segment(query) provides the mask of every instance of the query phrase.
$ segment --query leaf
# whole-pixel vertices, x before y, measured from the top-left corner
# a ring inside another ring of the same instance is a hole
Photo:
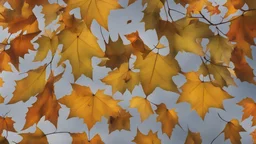
[[[55,34],[55,32],[54,32],[49,36],[44,36],[44,35],[36,40],[36,43],[40,44],[39,45],[34,61],[43,61],[46,57],[48,53],[49,49],[51,52],[53,57],[54,53],[55,54],[59,44],[58,42],[58,38]]]
[[[7,141],[6,137],[0,136],[0,143],[3,144],[9,144],[8,139]]]
[[[232,14],[236,13],[238,10],[242,8],[244,4],[244,0],[227,0],[227,2],[222,6],[225,6],[227,9],[228,10],[224,17],[225,18],[231,15]]]
[[[162,127],[162,132],[167,134],[169,137],[170,138],[172,134],[173,130],[174,129],[176,124],[178,124],[178,116],[174,109],[167,109],[166,105],[162,103],[159,105],[157,105],[157,109],[155,110],[156,114],[158,114],[157,120],[159,123],[160,121],[162,125],[161,129]]]
[[[207,9],[210,14],[210,16],[215,15],[217,15],[221,13],[221,11],[219,9],[219,5],[215,6],[213,6],[211,2],[207,2],[206,5],[205,9]]]
[[[184,18],[175,22],[176,26],[177,34],[176,32],[173,38],[174,39],[168,39],[169,43],[172,42],[172,45],[169,45],[173,47],[176,51],[180,51],[191,52],[198,55],[203,56],[204,54],[201,44],[198,41],[199,39],[206,38],[213,36],[213,34],[211,30],[209,28],[209,24],[204,23],[199,21],[198,19],[188,18]]]
[[[42,117],[45,116],[45,120],[49,120],[56,128],[59,115],[59,109],[61,108],[60,105],[56,99],[56,97],[54,93],[54,84],[56,79],[58,79],[58,76],[54,77],[53,74],[54,73],[51,73],[47,83],[46,84],[44,90],[35,97],[37,97],[37,101],[31,106],[33,107],[28,108],[28,111],[26,117],[26,122],[23,128],[23,129],[27,129],[28,128],[34,124],[39,122]],[[61,75],[63,74],[62,72]]]
[[[14,128],[14,124],[15,122],[11,119],[13,118],[7,117],[0,117],[0,134],[4,133],[3,132],[3,130],[14,132],[16,132],[16,130]]]
[[[99,46],[97,42],[97,40],[87,27],[85,25],[83,21],[76,20],[75,23],[74,27],[67,29],[63,30],[58,36],[59,36],[59,43],[63,45],[63,49],[61,54],[61,58],[59,62],[59,64],[60,64],[66,60],[69,60],[71,65],[72,65],[72,71],[74,75],[75,80],[76,80],[83,74],[88,77],[92,79],[92,66],[91,61],[92,57],[102,57],[103,53]]]
[[[250,46],[253,45],[255,45],[254,39],[256,36],[256,32],[255,34],[256,28],[256,11],[249,11],[240,16],[235,18],[231,23],[230,28],[227,34],[228,39],[237,43],[236,46],[238,49],[242,49],[247,56],[251,58],[252,58],[251,50]]]
[[[223,134],[224,132],[225,140],[230,139],[231,143],[237,144],[241,144],[241,137],[239,133],[241,132],[245,132],[245,129],[240,125],[238,120],[237,119],[233,119],[227,123],[223,131],[222,130]]]
[[[241,49],[235,48],[232,53],[231,61],[233,62],[235,67],[234,70],[237,77],[238,78],[243,82],[244,81],[246,81],[250,83],[256,84],[255,79],[254,81],[255,74],[254,76],[253,70],[247,62],[245,57],[245,53]]]
[[[233,85],[236,86],[236,85],[233,78],[232,79],[231,75],[230,71],[229,71],[227,66],[225,66],[220,63],[215,63],[211,62],[207,64],[203,63],[203,65],[202,63],[198,71],[199,74],[203,74],[204,76],[211,75],[215,78],[215,81],[213,81],[213,84],[218,84],[214,86],[219,86],[221,88],[225,86]]]
[[[101,139],[99,135],[97,134],[90,140],[88,140],[87,135],[85,132],[83,133],[72,133],[70,134],[73,140],[72,139],[72,144],[81,144],[79,143],[84,144],[104,144],[104,143]]]
[[[181,88],[182,92],[178,100],[177,99],[177,103],[183,102],[187,102],[191,105],[191,109],[196,111],[203,120],[205,116],[209,109],[210,108],[217,108],[224,109],[223,106],[223,102],[224,100],[232,98],[233,97],[220,88],[215,86],[210,82],[205,82],[200,80],[198,76],[195,72],[190,72],[185,74],[187,81]]]
[[[64,8],[59,5],[59,4],[54,3],[52,4],[45,4],[42,9],[42,13],[44,14],[45,22],[45,26],[48,26],[51,22],[57,18],[60,12],[60,11]]]
[[[73,92],[69,95],[65,96],[60,99],[59,98],[59,102],[67,106],[70,110],[69,118],[74,117],[76,117],[83,118],[85,123],[87,124],[88,129],[91,129],[94,125],[95,123],[100,121],[102,117],[103,116],[107,118],[111,117],[109,116],[115,117],[119,114],[120,108],[118,105],[118,101],[107,95],[105,95],[103,90],[98,90],[94,95],[91,91],[89,87],[77,85],[78,84],[72,84]]]
[[[23,138],[21,142],[18,143],[20,144],[30,144],[34,143],[41,144],[46,144],[48,143],[46,135],[37,127],[36,126],[36,131],[33,133],[28,133],[20,134]]]
[[[187,12],[188,14],[192,13],[195,14],[199,14],[200,12],[208,2],[207,0],[186,0],[189,5],[187,8]]]
[[[127,88],[131,94],[136,85],[139,85],[139,74],[135,72],[128,68],[128,63],[123,63],[120,68],[113,71],[109,72],[109,74],[101,80],[104,83],[112,86],[112,93],[114,94],[118,91],[122,93],[123,94],[126,90]]]
[[[201,144],[202,142],[201,138],[200,133],[196,133],[192,132],[189,130],[188,129],[188,134],[186,140],[184,144]]]
[[[254,130],[250,135],[252,136],[253,144],[255,144],[256,142],[256,130]]]
[[[218,35],[216,36],[212,36],[214,37],[209,38],[209,44],[208,42],[207,48],[209,48],[211,56],[211,60],[212,60],[216,63],[220,63],[222,62],[228,65],[230,61],[232,50],[233,52],[234,47],[235,46],[231,44],[228,39],[225,38]]]
[[[12,71],[11,67],[9,63],[11,62],[11,59],[9,55],[4,51],[3,51],[1,52],[0,53],[0,72],[5,71]]]
[[[250,116],[254,117],[252,119],[252,125],[255,126],[256,124],[256,104],[252,98],[246,98],[242,100],[238,103],[237,104],[243,107],[243,112],[242,121],[250,117]]]
[[[67,4],[69,9],[77,8],[78,7],[80,8],[80,12],[82,17],[86,23],[87,27],[90,28],[93,20],[95,19],[98,23],[106,29],[108,30],[108,17],[110,13],[111,10],[113,10],[121,8],[121,7],[118,2],[118,0],[68,0]]]
[[[132,117],[130,113],[125,110],[122,110],[118,113],[120,114],[116,117],[110,117],[108,122],[109,126],[108,129],[109,127],[109,133],[113,132],[113,131],[117,130],[121,131],[122,129],[125,130],[130,131],[130,118]]]
[[[145,30],[153,29],[157,26],[157,22],[161,19],[160,14],[160,9],[164,7],[164,3],[163,3],[159,0],[150,0],[152,1],[147,1],[147,6],[145,10],[143,10],[144,16],[142,20],[140,21],[145,23]]]
[[[8,104],[12,104],[21,101],[26,102],[30,97],[34,96],[39,93],[43,91],[46,83],[46,65],[45,65],[33,70],[31,70],[27,72],[28,74],[28,76],[22,79],[17,81],[16,84],[15,91],[13,92],[13,96],[9,102],[8,103]]]
[[[132,4],[138,0],[128,0],[128,6]]]
[[[10,42],[10,49],[6,50],[6,53],[9,55],[11,62],[15,67],[15,68],[19,70],[19,57],[20,57],[24,58],[25,54],[26,54],[30,51],[28,50],[34,50],[34,46],[32,45],[31,40],[36,37],[39,33],[40,32],[34,32],[36,33],[24,34],[26,35],[21,34]]]
[[[113,70],[114,68],[118,68],[124,63],[129,61],[131,54],[131,46],[129,45],[124,45],[122,40],[120,36],[119,36],[117,41],[113,42],[111,39],[107,45],[106,43],[106,49],[104,58],[105,57],[109,59],[108,60],[104,60],[98,65],[102,66],[105,66],[112,69]]]
[[[146,95],[150,94],[154,91],[156,87],[159,87],[165,90],[174,92],[179,93],[179,92],[175,83],[173,82],[172,77],[177,75],[181,71],[177,61],[171,55],[163,56],[158,53],[150,52],[146,57],[144,60],[142,56],[138,56],[136,62],[135,61],[134,66],[136,69],[140,69],[140,78],[143,89]],[[164,71],[161,69],[165,69]]]
[[[153,109],[152,111],[151,103],[145,98],[143,98],[139,96],[137,96],[133,97],[130,101],[130,108],[136,108],[140,114],[141,122],[142,122],[148,118],[149,118],[150,115],[154,114]]]
[[[157,133],[154,133],[150,130],[148,134],[146,135],[145,135],[138,130],[137,129],[137,134],[133,141],[131,142],[135,142],[137,144],[161,144],[161,140],[158,138]]]

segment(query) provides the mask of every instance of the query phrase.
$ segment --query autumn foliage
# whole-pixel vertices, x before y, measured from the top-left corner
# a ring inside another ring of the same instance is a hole
[[[252,66],[248,63],[248,59],[253,60],[252,48],[255,44],[256,32],[256,0],[227,0],[222,6],[207,0],[174,0],[178,4],[183,6],[186,10],[185,12],[173,9],[170,4],[171,0],[127,0],[127,7],[139,2],[145,6],[141,23],[145,23],[145,31],[154,30],[158,37],[159,41],[153,48],[145,44],[138,31],[132,31],[125,35],[121,35],[114,41],[110,38],[106,40],[102,31],[106,32],[111,31],[108,25],[108,19],[111,11],[124,9],[117,0],[64,0],[65,4],[51,3],[46,0],[0,0],[0,27],[8,30],[8,34],[0,45],[0,72],[12,72],[17,71],[23,74],[20,70],[20,61],[29,53],[36,52],[33,62],[41,62],[39,67],[27,71],[27,76],[22,79],[15,81],[16,85],[12,97],[8,100],[0,96],[0,102],[6,105],[16,104],[21,101],[25,103],[33,96],[37,100],[29,107],[25,117],[26,121],[22,130],[26,130],[39,122],[42,117],[53,124],[57,129],[58,125],[59,111],[64,107],[69,108],[70,112],[68,118],[78,117],[86,124],[89,132],[104,116],[108,121],[109,133],[118,130],[130,131],[130,120],[133,116],[129,113],[129,109],[137,109],[142,123],[152,115],[157,114],[156,121],[161,123],[160,132],[171,138],[173,130],[176,126],[180,127],[177,110],[168,108],[166,103],[155,103],[149,100],[148,96],[155,92],[156,87],[179,95],[176,104],[187,102],[193,110],[204,120],[210,108],[224,109],[223,102],[231,100],[233,96],[224,89],[230,86],[237,86],[235,79],[252,85],[256,85],[255,77]],[[252,125],[256,126],[256,104],[252,98],[245,98],[236,104],[243,108],[243,116],[241,120],[235,119],[227,121],[218,114],[220,119],[224,121],[226,125],[223,130],[225,140],[230,139],[231,144],[241,144],[241,138],[240,133],[245,131],[240,122],[252,116]],[[48,144],[47,137],[53,133],[45,133],[37,127],[35,133],[20,133],[14,126],[15,121],[8,114],[0,117],[0,133],[16,132],[24,138],[18,143],[25,144],[33,143]],[[75,83],[80,77],[84,76],[94,81],[92,58],[96,58],[100,61],[97,66],[110,71],[100,81],[112,89],[112,95],[106,94],[104,89],[99,89],[94,93],[90,86]],[[71,65],[74,83],[65,82],[71,85],[72,92],[60,98],[55,97],[55,83],[59,82],[68,67],[66,61]],[[184,71],[176,55],[184,52],[194,54],[201,60],[201,64],[197,71]],[[96,134],[93,138],[87,133],[77,133],[67,132],[72,138],[72,144],[103,144],[100,135]],[[132,142],[139,144],[162,143],[156,132],[150,131],[146,134],[141,132],[138,127],[137,133]],[[182,129],[188,133],[184,144],[202,144],[201,134],[187,129]],[[121,100],[116,99],[112,96],[117,93],[123,94],[126,92],[133,96],[130,100],[128,109],[120,106]],[[91,28],[93,21],[98,22],[104,44],[103,49],[99,44],[98,39],[93,33]],[[42,6],[41,12],[44,16],[45,29],[40,29],[38,20],[33,9],[37,6]],[[179,88],[173,78],[181,74],[186,80]],[[133,90],[140,85],[145,95],[133,95]],[[0,137],[0,143],[7,144],[11,141],[6,134]],[[81,18],[76,17],[70,12],[76,8],[80,8]],[[219,16],[221,20],[217,23],[211,20],[211,16]],[[168,45],[164,45],[160,41],[164,36],[168,39]],[[173,13],[177,13],[183,17],[179,19],[173,18]],[[228,31],[224,33],[220,26],[227,26]],[[54,70],[58,67],[62,67],[63,71],[58,73]],[[223,16],[220,7],[228,9]],[[53,29],[46,28],[53,23],[57,27]],[[0,77],[0,86],[4,86],[5,82]],[[256,143],[255,132],[250,135]],[[124,44],[123,39],[129,40],[130,44]],[[160,52],[168,48],[168,53],[164,54]],[[203,47],[203,40],[208,40],[207,44]],[[165,17],[159,15],[163,10]],[[57,60],[57,67],[52,63]],[[126,25],[133,23],[130,19]],[[47,58],[49,51],[51,58]],[[5,6],[7,2],[10,7]]]

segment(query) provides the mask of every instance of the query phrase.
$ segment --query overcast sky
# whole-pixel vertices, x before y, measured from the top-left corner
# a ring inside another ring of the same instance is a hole
[[[158,135],[163,144],[167,144],[171,143],[178,144],[183,144],[186,138],[188,128],[194,132],[200,132],[204,144],[209,144],[225,127],[226,123],[219,118],[217,112],[227,121],[235,118],[240,121],[242,116],[242,107],[235,104],[246,97],[250,97],[256,100],[256,86],[239,80],[235,80],[238,87],[231,86],[224,89],[235,98],[223,101],[225,110],[211,108],[207,114],[204,121],[199,117],[195,111],[191,111],[189,103],[182,103],[176,104],[179,95],[175,93],[169,92],[158,88],[147,98],[154,103],[165,103],[168,108],[175,108],[179,118],[179,122],[184,131],[177,125],[173,131],[171,139],[165,134],[161,133],[161,124],[156,122],[156,114],[152,115],[141,124],[139,114],[136,109],[129,108],[129,100],[134,96],[145,96],[141,86],[137,86],[132,93],[126,91],[123,95],[118,92],[112,97],[123,100],[120,104],[123,108],[127,108],[132,115],[131,122],[131,131],[116,131],[109,134],[108,129],[107,120],[103,117],[101,122],[98,122],[90,132],[90,138],[99,133],[105,144],[131,144],[137,131],[138,127],[142,133],[147,134],[149,130],[158,131]],[[152,30],[144,31],[144,23],[140,22],[143,17],[143,7],[140,0],[127,7],[127,0],[118,0],[125,9],[112,11],[109,17],[109,32],[103,31],[105,39],[108,39],[109,35],[113,41],[116,41],[119,34],[126,45],[130,42],[123,36],[132,32],[138,31],[145,44],[152,48],[158,43],[156,32]],[[5,104],[9,101],[15,88],[15,81],[27,76],[24,72],[33,69],[47,62],[52,58],[50,52],[47,58],[42,62],[32,62],[36,53],[31,51],[24,59],[20,59],[20,63],[21,72],[14,71],[13,73],[5,72],[1,73],[0,77],[4,78],[5,84],[0,90],[1,96],[6,97]],[[21,102],[11,105],[0,104],[0,115],[4,115],[7,112],[9,112],[8,116],[12,117],[15,122],[15,129],[19,132],[23,127],[27,110],[37,99],[34,97],[25,103]],[[82,85],[89,86],[94,93],[99,89],[105,89],[105,93],[111,95],[111,87],[103,84],[100,80],[107,75],[110,69],[97,66],[100,60],[93,57],[94,77],[94,81],[84,76],[82,76],[75,82]],[[67,119],[70,110],[63,105],[59,113],[58,131],[83,132],[87,132],[87,128],[82,119],[75,118]],[[70,83],[74,82],[71,66],[66,62],[67,66],[63,78],[55,85],[57,99],[71,93],[71,88]],[[183,71],[196,71],[201,64],[200,58],[192,53],[179,53],[176,57]],[[241,123],[246,131],[241,133],[242,141],[243,144],[248,144],[252,143],[252,139],[249,134],[256,128],[251,126],[251,117]],[[72,140],[68,134],[57,134],[47,136],[48,140],[50,144],[70,144]],[[38,125],[45,133],[55,132],[56,129],[50,122],[46,121],[42,118]],[[98,41],[103,50],[105,49],[102,37],[100,33],[99,25],[94,21],[92,27],[92,31],[99,40]],[[23,138],[18,135],[9,131],[8,136],[8,140],[18,142]],[[180,75],[173,78],[176,84],[180,87],[184,84],[185,80],[184,76]],[[227,144],[231,142],[228,140],[224,142],[224,135],[222,134],[215,140],[214,144]],[[40,22],[43,22],[43,16],[41,13],[41,7],[36,7],[34,11]],[[170,2],[171,8],[181,11],[185,11],[183,7],[175,4],[172,0]],[[0,29],[1,37],[1,41],[7,34],[7,30]],[[256,69],[256,62],[252,60],[248,59],[249,64]],[[168,47],[168,41],[163,37],[160,42]],[[174,19],[179,19],[182,15],[172,12]],[[229,24],[221,26],[222,31],[227,32]],[[226,3],[222,0],[210,0],[220,4]],[[211,21],[219,21],[221,18],[213,16]],[[61,68],[55,68],[56,74],[64,70]],[[54,60],[55,67],[60,57],[56,56]],[[256,50],[252,48],[253,57],[256,58]],[[220,7],[223,16],[227,9]],[[79,18],[79,9],[73,12]],[[26,130],[32,132],[35,130],[35,126]],[[39,23],[42,30],[44,27],[43,23]],[[132,20],[131,24],[127,24],[128,20]],[[160,12],[165,20],[163,11]],[[165,54],[168,52],[164,51],[160,54]],[[203,46],[208,42],[205,40]],[[204,12],[205,16],[209,14]],[[154,111],[157,108],[153,106]],[[38,47],[36,43],[34,47]]]

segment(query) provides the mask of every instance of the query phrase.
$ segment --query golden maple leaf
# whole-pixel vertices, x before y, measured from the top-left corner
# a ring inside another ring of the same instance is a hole
[[[15,122],[11,119],[13,118],[7,117],[0,117],[0,134],[2,134],[3,130],[14,132],[16,132],[16,130],[14,128],[14,124]]]
[[[186,140],[184,144],[201,144],[202,143],[202,139],[201,138],[200,133],[197,133],[191,132],[189,129],[188,132]]]
[[[237,144],[241,144],[241,137],[239,133],[241,132],[245,132],[244,128],[240,125],[238,120],[237,119],[233,119],[227,123],[223,131],[222,130],[223,134],[224,132],[225,140],[230,139],[231,143]]]
[[[18,143],[20,144],[30,144],[34,143],[41,144],[46,144],[48,143],[46,135],[37,127],[36,126],[36,131],[33,133],[24,133],[20,134],[22,137],[23,138],[21,142]]]
[[[252,98],[246,98],[242,100],[238,103],[236,103],[244,108],[243,111],[242,121],[250,117],[250,116],[254,117],[252,119],[252,124],[253,126],[256,125],[256,104]]]
[[[145,135],[142,133],[137,129],[137,134],[133,141],[134,142],[137,144],[161,144],[161,140],[158,138],[157,133],[154,133],[150,130],[148,134],[146,135]]]
[[[88,138],[86,133],[85,132],[83,133],[72,133],[70,134],[72,138],[72,144],[104,144],[104,143],[101,139],[101,138],[97,133],[90,141]]]
[[[119,115],[115,117],[110,117],[108,122],[109,126],[108,129],[109,127],[109,133],[113,132],[113,131],[117,130],[121,131],[123,129],[129,131],[130,131],[130,118],[132,117],[130,113],[125,110],[122,109],[119,113]]]

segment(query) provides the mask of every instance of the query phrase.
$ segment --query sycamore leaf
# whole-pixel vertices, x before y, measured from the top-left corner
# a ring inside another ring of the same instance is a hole
[[[250,83],[256,84],[256,81],[254,80],[255,76],[253,70],[247,62],[245,57],[245,53],[241,49],[235,48],[232,53],[231,61],[233,62],[235,67],[234,70],[237,77],[238,78],[243,82],[244,81],[246,81]]]
[[[224,63],[228,65],[230,61],[232,50],[233,52],[234,46],[226,38],[222,37],[219,35],[215,36],[214,36],[210,38],[209,37],[209,42],[207,46],[207,47],[210,51],[211,56],[211,60],[212,60],[216,63],[224,62]]]
[[[199,13],[204,7],[207,3],[209,3],[208,0],[187,0],[188,4],[189,4],[187,8],[187,13],[190,14],[190,13],[199,14]],[[211,4],[207,4],[209,5]]]
[[[140,78],[143,89],[146,95],[150,94],[154,91],[156,87],[159,87],[165,90],[174,92],[179,93],[178,89],[175,83],[173,82],[172,77],[177,75],[181,71],[178,63],[175,58],[173,58],[170,54],[166,56],[163,56],[158,53],[150,52],[146,57],[144,60],[142,56],[137,56],[137,59],[133,66],[137,69],[140,69]],[[162,70],[165,69],[164,71]]]
[[[112,69],[113,70],[114,68],[118,68],[122,65],[121,64],[129,61],[131,54],[131,46],[129,45],[124,45],[122,40],[120,36],[119,36],[117,41],[113,42],[111,39],[107,45],[106,43],[106,49],[104,58],[105,57],[109,59],[108,60],[104,60],[98,65],[102,66],[105,66]]]
[[[76,80],[83,74],[88,77],[92,79],[92,66],[91,61],[92,57],[96,56],[97,57],[102,57],[103,53],[99,46],[95,37],[91,32],[86,26],[84,22],[75,19],[74,21],[75,25],[73,25],[74,27],[67,29],[64,30],[58,35],[60,44],[63,44],[63,49],[61,54],[61,58],[59,62],[59,64],[66,60],[69,60],[72,66],[72,71],[74,75],[75,80]]]
[[[147,6],[145,10],[143,10],[144,14],[144,16],[142,20],[141,21],[145,23],[145,30],[153,29],[157,26],[157,22],[161,19],[160,14],[160,9],[163,8],[164,4],[165,3],[163,3],[159,0],[149,0],[151,1],[147,1]]]
[[[251,9],[256,9],[256,1],[254,0],[244,0],[248,6],[250,10]]]
[[[37,43],[39,44],[39,47],[38,47],[36,55],[34,61],[43,61],[46,57],[48,53],[49,49],[51,51],[52,55],[52,57],[55,53],[59,44],[58,42],[58,38],[55,34],[55,32],[54,32],[48,37],[49,36],[44,36],[44,35],[37,39],[36,42]]]
[[[18,143],[20,144],[35,144],[33,143],[42,144],[48,144],[47,138],[45,134],[37,127],[36,126],[36,131],[33,133],[28,133],[20,134],[23,138],[21,142]]]
[[[7,141],[6,137],[0,136],[0,143],[3,144],[9,144],[8,139]]]
[[[130,118],[132,117],[130,113],[125,110],[122,109],[119,113],[120,114],[116,117],[110,117],[108,122],[109,126],[108,129],[109,127],[109,133],[113,132],[113,131],[117,130],[121,131],[123,129],[129,131],[130,131]]]
[[[252,136],[253,144],[256,144],[256,130],[254,130],[250,135]]]
[[[34,32],[36,33],[24,34],[26,35],[21,34],[17,37],[11,41],[11,45],[10,49],[6,50],[7,54],[10,56],[11,62],[15,67],[15,68],[19,70],[19,57],[25,58],[24,57],[24,55],[28,53],[29,50],[34,50],[34,46],[32,45],[31,40],[39,34],[39,32]]]
[[[104,83],[112,86],[112,93],[114,94],[118,91],[122,93],[123,94],[126,90],[127,88],[131,93],[137,84],[138,85],[140,81],[139,80],[139,73],[134,72],[128,68],[128,63],[123,63],[120,68],[113,71],[109,72],[109,74],[100,81],[104,82]]]
[[[101,137],[97,134],[90,140],[89,141],[87,135],[84,131],[84,133],[72,133],[70,134],[72,138],[72,144],[104,144],[104,143],[101,139]]]
[[[130,101],[130,108],[136,108],[140,114],[141,122],[143,122],[145,120],[154,113],[152,109],[151,104],[147,99],[139,96],[137,96],[133,97]]]
[[[95,123],[100,121],[102,117],[103,116],[107,118],[111,117],[110,116],[114,117],[118,116],[120,109],[118,105],[118,101],[107,95],[105,95],[103,90],[98,90],[94,95],[91,91],[89,87],[77,85],[78,84],[72,84],[72,86],[73,90],[71,94],[63,97],[58,101],[66,106],[71,109],[70,110],[69,118],[74,117],[76,117],[83,118],[89,129],[93,127]]]
[[[87,27],[90,28],[93,20],[95,19],[98,23],[106,29],[108,29],[108,17],[110,13],[111,10],[120,9],[121,7],[118,2],[118,0],[68,0],[67,4],[69,9],[71,9],[79,7],[80,9],[81,15],[82,17],[86,23]]]
[[[11,67],[9,63],[11,62],[11,59],[9,55],[4,51],[3,51],[1,52],[0,53],[0,72],[5,71],[12,71]]]
[[[45,116],[45,120],[49,120],[56,128],[57,126],[57,122],[59,114],[58,114],[61,107],[57,100],[56,101],[56,97],[54,93],[54,84],[56,79],[58,79],[58,76],[55,77],[54,77],[52,71],[43,91],[37,95],[37,101],[31,106],[33,107],[28,108],[28,111],[26,117],[26,122],[23,128],[23,129],[27,129],[28,128],[34,124],[39,122],[42,117]],[[61,77],[63,73],[62,72],[59,76],[60,77]]]
[[[210,108],[218,108],[223,109],[223,102],[224,100],[232,98],[233,97],[219,87],[214,86],[211,82],[205,82],[200,80],[198,75],[194,72],[190,72],[185,74],[187,81],[181,88],[182,92],[177,102],[178,103],[183,102],[187,102],[191,105],[191,109],[196,111],[203,120],[205,116],[209,109]]]
[[[54,3],[52,4],[47,4],[43,6],[42,13],[44,14],[45,22],[45,26],[48,26],[52,21],[56,19],[60,12],[63,8],[64,7],[62,7],[58,4]]]
[[[184,144],[201,144],[202,143],[202,139],[201,138],[200,133],[196,133],[192,132],[189,130],[188,129],[188,134],[186,140]]]
[[[219,5],[215,6],[213,6],[211,2],[207,2],[206,5],[205,9],[207,9],[210,14],[210,16],[220,14],[221,12],[219,9]]]
[[[27,72],[28,74],[28,76],[22,79],[17,81],[16,84],[15,91],[13,92],[13,96],[9,102],[7,103],[12,104],[21,101],[26,102],[31,97],[43,91],[44,87],[46,83],[46,65],[45,65],[33,70],[31,70]]]
[[[134,139],[133,142],[135,142],[137,144],[161,144],[161,140],[158,138],[157,133],[154,133],[150,130],[148,134],[146,135],[145,135],[142,133],[137,129],[137,134]]]
[[[222,130],[223,134],[224,132],[225,140],[230,139],[231,143],[234,144],[241,144],[241,137],[239,133],[241,132],[245,132],[245,129],[240,125],[238,120],[237,119],[233,119],[227,123],[223,131]]]
[[[14,124],[15,122],[9,117],[0,117],[0,134],[2,134],[3,130],[15,132],[17,131],[14,129]]]
[[[236,46],[238,49],[242,49],[247,56],[251,58],[252,58],[251,50],[250,46],[253,45],[255,45],[254,38],[256,38],[256,32],[255,34],[256,28],[256,11],[249,11],[238,17],[231,22],[230,28],[227,34],[227,38],[228,36],[229,40],[234,41],[237,43]]]
[[[174,128],[177,123],[178,125],[178,116],[174,109],[167,109],[166,105],[162,103],[159,105],[157,105],[157,109],[155,110],[156,114],[158,114],[157,120],[159,123],[160,121],[162,125],[161,129],[162,127],[162,132],[167,134],[169,137],[170,138],[172,134]]]
[[[238,103],[236,103],[244,108],[243,111],[242,121],[250,117],[250,116],[254,117],[252,119],[252,125],[255,126],[256,124],[256,104],[252,98],[246,98],[242,100]]]
[[[176,24],[176,29],[178,32],[174,35],[173,39],[168,39],[170,44],[170,40],[172,43],[172,45],[176,51],[182,51],[191,52],[201,56],[205,55],[204,54],[201,44],[198,41],[199,39],[206,38],[213,36],[213,34],[211,30],[209,28],[210,25],[199,21],[198,19],[188,18],[184,18],[175,22]]]
[[[225,18],[231,15],[232,14],[236,13],[239,9],[243,7],[244,3],[244,0],[227,0],[227,1],[224,5],[227,9],[228,10],[224,17]]]
[[[201,64],[201,65],[198,71],[199,74],[203,74],[205,76],[210,75],[212,74],[215,79],[216,80],[212,82],[215,84],[217,84],[217,86],[221,86],[220,87],[232,85],[236,86],[236,85],[233,78],[232,79],[231,75],[230,71],[229,71],[227,66],[225,66],[220,63],[215,63],[211,62],[208,64],[204,64],[206,63]]]

